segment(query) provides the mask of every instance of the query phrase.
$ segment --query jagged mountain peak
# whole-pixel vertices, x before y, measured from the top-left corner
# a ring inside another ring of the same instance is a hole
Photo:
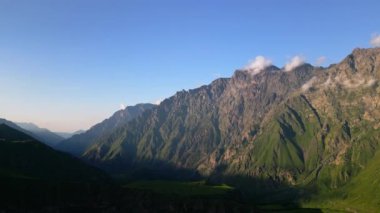
[[[233,74],[232,78],[241,78],[254,77],[254,76],[266,73],[275,72],[280,70],[281,69],[274,65],[271,65],[264,68],[264,69],[259,72],[257,72],[254,74],[248,69],[239,69],[235,70],[234,74]]]
[[[353,49],[352,53],[350,54],[353,55],[356,57],[365,56],[369,57],[373,56],[378,55],[380,54],[380,47],[377,47],[373,48],[357,48]]]
[[[126,118],[130,116],[130,114],[136,114],[141,111],[146,111],[144,110],[150,109],[156,106],[155,104],[145,103],[141,103],[133,106],[128,106],[124,109],[117,111],[109,118],[116,117],[120,117],[121,119]],[[94,127],[96,126],[92,127],[90,128],[96,128]]]
[[[255,75],[251,75],[249,71],[243,70],[236,70],[230,81],[230,84],[240,88],[248,86],[257,85],[264,85],[275,86],[278,84],[290,84],[296,86],[294,87],[301,86],[297,83],[310,79],[314,72],[321,69],[305,63],[305,64],[299,66],[295,68],[291,71],[287,72],[275,66],[271,66],[267,68],[261,72]]]

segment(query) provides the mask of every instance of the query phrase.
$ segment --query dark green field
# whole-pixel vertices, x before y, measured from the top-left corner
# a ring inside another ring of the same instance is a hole
[[[131,182],[123,187],[134,189],[144,190],[148,190],[158,194],[175,195],[188,197],[197,196],[213,197],[218,196],[227,196],[234,188],[230,186],[224,184],[220,185],[207,185],[205,181],[191,182],[168,181],[154,180],[156,181],[141,181]]]

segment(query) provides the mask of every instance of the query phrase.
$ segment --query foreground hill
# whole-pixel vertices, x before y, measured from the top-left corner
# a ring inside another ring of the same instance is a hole
[[[206,86],[187,91],[182,91],[162,102],[158,107],[143,114],[105,137],[99,138],[85,152],[83,158],[114,173],[129,173],[144,170],[154,170],[154,173],[169,171],[208,177],[210,181],[227,182],[241,187],[263,199],[266,191],[286,191],[283,197],[278,194],[278,199],[289,198],[288,188],[296,188],[292,199],[306,194],[333,190],[345,185],[374,159],[380,139],[379,121],[380,117],[380,88],[378,82],[380,78],[380,49],[356,49],[341,62],[326,68],[314,67],[307,64],[301,65],[289,72],[272,66],[255,75],[246,70],[238,70],[231,78],[219,79]]]
[[[104,192],[110,191],[109,186],[109,179],[107,175],[97,169],[87,165],[81,161],[68,154],[56,151],[26,134],[4,124],[0,124],[0,197],[0,212],[59,212],[63,211],[72,212],[70,208],[88,210],[92,208],[99,208],[99,202],[103,201],[108,194]]]
[[[151,109],[156,105],[150,104],[140,104],[133,106],[129,106],[122,110],[115,112],[111,117],[92,127],[88,130],[82,133],[77,134],[70,138],[61,142],[55,147],[56,149],[70,153],[76,156],[80,156],[94,143],[96,139],[106,137],[110,133],[119,127],[124,125],[133,119],[137,117],[147,110]]]
[[[6,124],[6,125],[24,133],[51,147],[53,147],[63,140],[64,138],[48,130],[49,129],[40,128],[36,125],[31,123],[15,123],[11,121],[4,119],[0,118],[0,124]]]
[[[96,181],[103,180],[106,178],[105,174],[94,168],[89,166],[77,159],[67,154],[56,151],[49,147],[41,143],[28,135],[10,127],[4,124],[0,124],[0,177],[5,178],[21,178],[34,179],[72,181]]]

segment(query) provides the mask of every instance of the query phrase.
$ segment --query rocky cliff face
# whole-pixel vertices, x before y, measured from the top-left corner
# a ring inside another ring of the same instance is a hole
[[[94,162],[123,162],[129,165],[138,164],[138,162],[161,161],[172,164],[176,167],[182,168],[193,169],[205,175],[210,175],[223,159],[227,160],[237,149],[243,148],[249,141],[253,141],[263,119],[270,109],[283,101],[289,93],[293,92],[303,84],[312,78],[317,69],[309,65],[304,65],[291,72],[283,72],[275,67],[270,67],[259,74],[254,76],[245,71],[237,71],[231,79],[219,79],[206,86],[193,90],[179,92],[172,97],[163,101],[159,107],[147,113],[115,132],[107,139],[102,138],[90,149],[85,153],[85,157]]]

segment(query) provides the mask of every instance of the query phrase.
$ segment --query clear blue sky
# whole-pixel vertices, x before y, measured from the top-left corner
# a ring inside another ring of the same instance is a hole
[[[251,59],[258,55],[269,57],[277,66],[283,66],[288,59],[295,55],[302,55],[312,64],[319,57],[324,55],[327,59],[324,65],[338,62],[356,47],[369,47],[369,41],[373,33],[380,33],[380,1],[298,0],[232,1],[178,0],[172,1],[142,0],[0,0],[0,116],[15,121],[29,121],[56,131],[73,131],[79,129],[85,129],[109,116],[119,108],[120,104],[131,105],[142,102],[153,102],[171,96],[178,90],[194,88],[210,82],[218,76],[228,77],[232,75],[235,69],[243,67]]]

